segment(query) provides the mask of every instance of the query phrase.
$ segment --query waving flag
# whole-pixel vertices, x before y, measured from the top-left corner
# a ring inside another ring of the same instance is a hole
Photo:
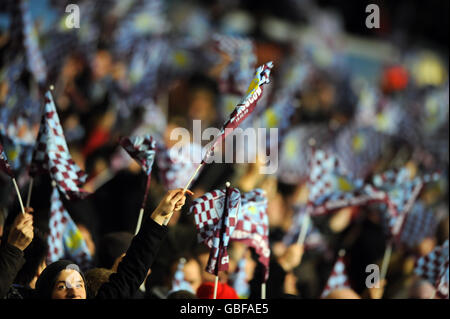
[[[202,149],[200,145],[193,143],[185,144],[179,147],[178,146],[167,149],[164,145],[158,144],[157,147],[156,161],[159,169],[159,174],[161,178],[162,182],[166,189],[183,188],[196,170],[199,162],[201,161]]]
[[[27,62],[28,68],[38,82],[41,84],[45,83],[47,75],[46,66],[41,51],[39,50],[39,46],[37,34],[36,29],[34,26],[29,7],[28,0],[20,0],[19,4],[22,16],[23,44],[25,48],[27,58]]]
[[[277,172],[278,177],[283,183],[290,184],[296,184],[304,182],[307,178],[309,173],[309,164],[311,155],[309,142],[314,140],[316,147],[326,148],[332,137],[331,132],[326,125],[313,125],[302,125],[291,129],[282,137],[280,149],[280,153],[279,168]]]
[[[34,177],[38,174],[48,172],[57,185],[61,192],[69,199],[79,198],[85,196],[86,192],[80,188],[85,181],[87,176],[76,164],[72,159],[67,146],[53,99],[51,93],[48,91],[45,96],[45,107],[42,119],[30,168],[30,175]]]
[[[114,41],[115,52],[125,55],[132,51],[137,44],[150,38],[160,36],[168,30],[170,26],[165,16],[166,6],[165,2],[160,0],[145,0],[132,4],[125,17],[119,23]]]
[[[246,96],[242,102],[236,106],[236,107],[230,115],[230,117],[224,125],[219,135],[215,140],[210,149],[209,149],[203,162],[207,162],[208,156],[213,152],[214,148],[222,142],[226,137],[229,134],[243,121],[249,116],[254,109],[258,101],[261,97],[264,89],[263,85],[269,82],[270,71],[273,66],[273,62],[269,62],[257,68],[256,74],[249,87]]]
[[[81,233],[67,211],[64,207],[59,194],[58,189],[54,186],[51,198],[51,213],[49,221],[49,226],[50,232],[47,240],[49,249],[47,259],[47,264],[63,259],[68,259],[73,261],[77,264],[84,270],[88,269],[92,261],[92,257],[85,241],[83,238]]]
[[[216,34],[212,36],[216,49],[219,51],[224,52],[230,57],[231,61],[230,65],[223,70],[219,82],[219,86],[222,93],[228,93],[243,94],[245,91],[246,84],[251,80],[256,62],[256,56],[254,52],[255,48],[253,43],[250,39],[242,37],[225,35],[223,34]]]
[[[424,202],[417,201],[410,212],[405,219],[405,224],[401,232],[400,237],[400,242],[408,247],[412,248],[421,242],[426,238],[434,235],[438,226],[440,219],[433,212],[428,206],[427,208]]]
[[[33,152],[33,145],[25,142],[21,139],[15,138],[11,138],[5,133],[0,130],[0,143],[3,143],[3,151],[8,159],[11,168],[13,172],[19,172],[27,168],[29,163],[30,163]]]
[[[449,243],[448,238],[442,246],[435,247],[433,251],[429,254],[418,259],[415,264],[414,273],[429,282],[435,287],[437,291],[437,295],[443,298],[449,298],[449,292],[448,294],[449,284]]]
[[[30,130],[20,132],[20,136],[11,132],[18,128],[19,124],[28,123],[30,127],[39,120],[41,115],[41,105],[38,100],[38,92],[31,92],[23,79],[26,61],[20,52],[16,55],[8,64],[5,68],[0,71],[0,82],[4,82],[7,86],[6,94],[0,108],[0,129],[4,130],[9,136],[17,136],[26,139],[26,137],[31,136],[33,140],[35,137]],[[22,136],[26,134],[27,136]]]
[[[14,175],[10,165],[8,162],[6,155],[3,148],[2,144],[0,144],[0,170],[7,174],[8,175],[12,178],[14,178]]]
[[[151,175],[152,166],[155,158],[156,148],[156,143],[151,136],[147,135],[143,137],[137,136],[127,138],[123,138],[119,141],[122,146],[134,160],[138,162],[147,175],[147,180],[142,207],[144,207],[147,200],[148,192],[150,187]]]
[[[186,258],[180,258],[178,263],[176,273],[175,271],[174,277],[172,281],[172,288],[170,292],[169,293],[181,290],[185,290],[195,294],[193,290],[191,285],[185,280],[184,273],[184,266],[186,262]]]
[[[228,257],[227,248],[230,238],[234,231],[237,223],[241,200],[239,190],[227,187],[224,191],[220,190],[215,190],[205,194],[193,202],[190,212],[193,212],[198,233],[199,242],[205,243],[211,250],[206,270],[210,273],[217,275],[219,271],[224,271],[228,270]]]
[[[321,295],[321,298],[325,298],[333,291],[341,289],[351,289],[350,283],[346,272],[346,268],[344,258],[344,256],[340,256],[336,262],[334,266],[331,274]]]
[[[283,140],[284,136],[289,128],[291,123],[291,118],[295,112],[295,103],[294,99],[290,96],[282,95],[278,98],[277,98],[273,104],[273,106],[265,110],[260,117],[259,120],[258,126],[270,129],[271,128],[277,128],[278,130],[279,139]]]
[[[161,65],[169,50],[169,46],[166,40],[155,39],[154,40],[138,43],[132,53],[129,65],[129,77],[131,86],[128,99],[126,103],[127,107],[133,107],[144,104],[145,101],[150,98],[155,98],[157,93],[159,77],[158,76]]]
[[[11,138],[5,133],[0,130],[0,139],[3,143],[4,147],[4,151],[8,158],[11,166],[12,170],[17,172],[18,171],[26,168],[31,160],[33,149],[33,145],[27,143],[20,139],[16,138]]]
[[[387,143],[387,140],[383,134],[376,131],[370,127],[348,126],[341,131],[337,137],[334,144],[334,149],[335,153],[343,167],[348,171],[352,171],[356,177],[363,178],[367,177],[377,162],[382,156],[384,150]]]
[[[239,215],[239,219],[236,225],[235,230],[231,235],[231,240],[240,241],[254,249],[258,257],[259,262],[264,266],[264,281],[267,281],[269,273],[269,265],[270,251],[268,238],[269,232],[269,225],[267,213],[267,199],[265,191],[261,189],[254,189],[254,190],[241,195],[241,207]]]
[[[356,206],[363,205],[375,200],[381,200],[385,198],[385,194],[375,189],[370,185],[364,184],[363,180],[354,178],[353,176],[342,169],[336,157],[321,150],[314,150],[310,168],[310,174],[307,181],[308,191],[308,207],[311,215],[321,215],[336,209],[352,206]]]
[[[438,180],[440,176],[438,173],[412,178],[411,180],[409,171],[405,168],[401,168],[400,170],[390,170],[381,174],[378,174],[373,177],[373,185],[379,190],[385,193],[385,197],[383,201],[387,206],[386,213],[383,217],[387,224],[387,228],[390,235],[398,240],[406,217],[420,193],[425,183]]]
[[[152,168],[153,163],[155,158],[156,148],[156,143],[151,136],[146,135],[145,137],[137,136],[127,138],[123,138],[119,141],[122,146],[135,161],[139,163],[148,176],[150,176]]]

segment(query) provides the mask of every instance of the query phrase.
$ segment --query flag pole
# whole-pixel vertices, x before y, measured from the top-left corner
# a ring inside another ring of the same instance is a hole
[[[31,197],[32,190],[34,181],[34,179],[32,176],[30,179],[28,190],[26,205],[26,207],[30,207]]]
[[[191,183],[195,177],[198,173],[201,168],[205,163],[203,160],[202,162],[197,168],[193,175],[192,175],[190,179],[186,185],[183,190],[183,195],[189,187]],[[170,220],[172,215],[173,215],[173,211],[164,221],[164,226],[167,226]]]
[[[21,208],[22,214],[25,215],[25,211],[24,207],[20,193],[17,183],[14,177],[13,176],[12,180],[16,191],[18,196],[19,201]]]
[[[135,234],[136,236],[139,231],[141,226],[144,213],[145,209],[145,204],[147,199],[150,183],[151,179],[150,174],[147,178],[146,188],[145,190],[144,199],[140,210],[138,219],[135,231]]]
[[[264,281],[261,285],[261,299],[266,299],[266,284]]]
[[[139,214],[137,225],[135,231],[135,236],[136,236],[141,226],[142,220],[143,219],[144,207],[141,207]]]
[[[219,248],[217,261],[215,265],[215,274],[216,274],[214,291],[214,295],[213,299],[217,299],[217,294],[218,282],[219,276],[218,277],[219,268],[219,264],[221,261],[222,256],[221,255],[220,250]],[[227,211],[229,194],[230,182],[226,182],[225,197],[224,206],[224,210],[222,214],[222,219],[224,217]],[[220,232],[220,238],[222,238],[223,230],[224,232],[225,223],[223,220],[222,227],[222,228]]]
[[[298,237],[297,243],[301,245],[303,245],[305,240],[307,231],[309,227],[310,219],[310,218],[309,214],[306,214],[304,222],[302,224],[301,230]]]
[[[219,277],[217,274],[215,277],[215,281],[214,292],[213,299],[217,299],[217,295],[218,281]]]

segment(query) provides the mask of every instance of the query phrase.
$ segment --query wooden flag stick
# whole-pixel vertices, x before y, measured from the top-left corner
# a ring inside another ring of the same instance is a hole
[[[149,175],[147,178],[146,186],[143,203],[142,204],[139,214],[138,220],[135,231],[135,234],[136,236],[139,231],[141,226],[144,213],[145,209],[145,205],[146,203],[150,185],[151,179],[151,178]]]
[[[183,192],[185,192],[189,187],[191,183],[195,177],[198,173],[201,168],[204,164],[204,162],[202,162],[197,168],[193,175],[191,177],[186,186],[184,187]]]
[[[261,299],[266,299],[266,284],[264,281],[261,285]]]
[[[197,168],[193,175],[192,175],[190,179],[186,185],[183,190],[183,192],[184,194],[189,187],[191,183],[195,177],[198,173],[201,168],[205,163],[206,162],[202,162]],[[172,215],[173,215],[173,211],[164,221],[164,225],[167,226],[170,220]]]
[[[25,211],[24,207],[20,193],[17,183],[15,179],[16,178],[12,178],[13,183],[15,187],[15,189],[17,193],[18,197],[22,212],[23,215],[25,215]]]
[[[297,241],[298,244],[303,245],[303,244],[305,240],[307,231],[309,227],[310,219],[310,218],[309,214],[306,214],[305,219],[302,224],[301,230]]]
[[[217,299],[217,295],[218,281],[219,277],[220,276],[216,275],[215,280],[214,292],[213,299]]]
[[[138,219],[137,225],[135,230],[135,234],[136,236],[141,226],[142,221],[144,212],[144,207],[141,207]]]
[[[28,190],[27,199],[26,203],[26,207],[30,207],[31,197],[32,191],[34,180],[33,176],[32,178],[31,176],[29,185]]]

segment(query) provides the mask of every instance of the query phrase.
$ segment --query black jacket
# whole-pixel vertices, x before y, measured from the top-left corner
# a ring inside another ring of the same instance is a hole
[[[17,274],[24,264],[25,262],[24,256],[22,251],[16,247],[7,243],[0,247],[0,299],[5,297],[7,293],[12,285],[15,278]]]
[[[119,264],[117,272],[111,275],[108,282],[103,284],[100,288],[95,299],[127,299],[133,297],[146,277],[148,270],[151,266],[155,258],[163,240],[167,234],[167,227],[158,224],[148,216],[145,216],[140,230],[137,235],[133,238],[132,242],[123,260]]]

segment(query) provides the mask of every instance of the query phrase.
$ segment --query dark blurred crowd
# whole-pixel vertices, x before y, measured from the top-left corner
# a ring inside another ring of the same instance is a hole
[[[345,168],[364,180],[390,169],[406,168],[415,176],[440,170],[443,177],[439,182],[425,186],[417,200],[436,216],[437,224],[431,235],[410,246],[394,247],[382,293],[383,298],[431,298],[434,286],[413,274],[414,261],[445,242],[449,236],[448,203],[448,48],[439,43],[418,40],[404,28],[394,29],[398,22],[393,16],[383,17],[384,9],[396,12],[381,1],[381,30],[367,30],[363,24],[368,13],[358,12],[351,18],[361,20],[361,34],[348,33],[348,12],[342,14],[337,3],[322,1],[282,1],[269,7],[254,1],[160,1],[155,0],[55,1],[29,1],[34,30],[45,70],[42,74],[30,67],[22,32],[14,27],[17,1],[2,1],[0,8],[0,128],[2,137],[22,146],[15,157],[7,154],[14,167],[22,195],[26,197],[29,180],[27,167],[39,128],[44,94],[50,86],[72,158],[89,175],[84,189],[92,194],[85,199],[63,202],[78,228],[93,258],[91,268],[84,273],[90,297],[115,273],[133,238],[147,178],[140,166],[118,145],[119,137],[149,134],[169,147],[176,143],[169,136],[173,128],[182,127],[192,131],[193,120],[201,120],[202,128],[221,127],[244,94],[258,66],[269,61],[274,63],[270,83],[252,115],[242,124],[243,128],[278,128],[278,171],[270,176],[259,173],[261,162],[245,164],[215,163],[206,166],[190,188],[193,192],[180,212],[175,213],[168,226],[167,238],[162,242],[146,279],[133,298],[211,298],[211,284],[215,277],[205,271],[210,249],[198,242],[194,219],[188,212],[192,201],[207,192],[224,187],[226,181],[243,192],[262,187],[267,192],[271,255],[266,297],[319,299],[341,248],[346,250],[347,270],[352,289],[333,294],[328,298],[380,298],[380,290],[366,288],[367,264],[381,264],[388,242],[379,206],[346,207],[312,219],[320,238],[301,245],[285,239],[293,224],[297,206],[307,203],[308,158],[305,154],[311,143],[335,153]],[[24,251],[25,263],[14,281],[15,286],[33,288],[46,263],[50,211],[51,181],[47,175],[35,178],[31,200],[35,231],[33,241]],[[253,251],[237,241],[229,244],[230,266],[228,272],[219,272],[219,298],[261,298],[261,268]],[[10,179],[0,173],[0,233],[4,246],[7,232],[21,210]],[[145,213],[154,211],[166,191],[158,166],[155,161]],[[77,3],[80,9],[80,28],[70,29],[65,25],[68,3]],[[185,281],[191,286],[176,295],[173,290],[175,274],[182,258]],[[238,280],[238,269],[243,267],[246,275]],[[10,290],[7,296],[13,298],[15,293]]]

